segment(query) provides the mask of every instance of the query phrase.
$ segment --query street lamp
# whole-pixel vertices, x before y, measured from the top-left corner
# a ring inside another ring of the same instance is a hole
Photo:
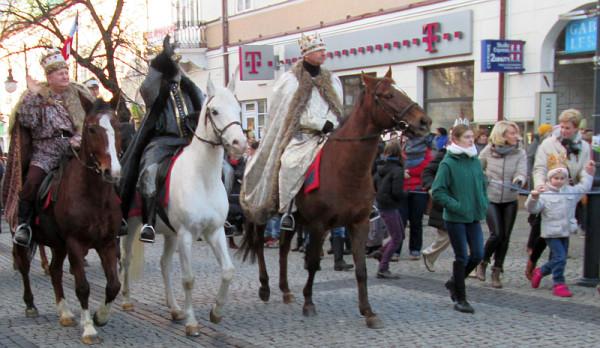
[[[6,92],[11,93],[15,92],[17,88],[17,81],[14,80],[12,73],[12,69],[10,67],[8,70],[8,76],[5,82],[4,83]]]

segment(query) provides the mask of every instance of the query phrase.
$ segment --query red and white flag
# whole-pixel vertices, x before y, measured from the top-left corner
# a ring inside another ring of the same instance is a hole
[[[78,12],[75,18],[75,19],[68,36],[67,37],[64,42],[63,46],[61,50],[62,55],[65,60],[69,60],[68,59],[70,55],[72,46],[73,38],[78,29]]]

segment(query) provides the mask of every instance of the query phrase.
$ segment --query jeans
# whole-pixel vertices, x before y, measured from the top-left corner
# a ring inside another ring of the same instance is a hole
[[[455,223],[446,221],[446,224],[451,244],[455,254],[455,261],[460,262],[467,266],[467,264],[476,265],[481,262],[483,255],[483,234],[480,223],[477,221],[470,223]]]
[[[518,201],[512,201],[514,202],[498,203],[490,203],[488,207],[487,216],[487,222],[490,232],[490,236],[485,244],[484,257],[484,261],[489,263],[493,254],[495,260],[494,267],[502,269],[506,254],[508,250],[511,234],[517,214],[518,206]]]
[[[410,232],[409,239],[409,251],[419,253],[421,252],[423,241],[423,227],[422,223],[424,214],[427,207],[429,196],[426,191],[422,193],[408,193],[406,200],[406,204],[405,208],[400,209],[404,227],[409,221],[410,225],[409,232]]]
[[[545,240],[551,251],[549,259],[541,268],[541,271],[544,276],[547,275],[552,274],[554,284],[564,284],[565,282],[564,273],[569,244],[569,237],[563,238],[546,238]]]
[[[265,238],[271,237],[273,239],[279,239],[280,233],[280,218],[279,216],[275,216],[267,221],[267,223],[264,234]]]
[[[381,217],[384,221],[391,237],[390,239],[383,248],[383,252],[379,266],[379,271],[385,271],[389,269],[389,262],[394,252],[398,247],[404,238],[404,227],[400,213],[397,209],[392,210],[380,210]]]
[[[346,238],[346,231],[344,227],[336,227],[331,230],[331,236],[333,237],[337,237]]]

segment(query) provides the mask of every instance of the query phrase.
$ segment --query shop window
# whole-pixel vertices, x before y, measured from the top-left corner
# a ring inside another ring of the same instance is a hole
[[[340,76],[340,80],[342,84],[343,90],[343,116],[345,117],[349,116],[355,104],[358,100],[359,95],[363,88],[363,85],[361,79],[361,74],[354,75]],[[374,73],[367,73],[365,74],[375,78],[376,74]]]
[[[256,139],[260,139],[264,136],[265,126],[268,120],[267,101],[266,99],[245,101],[241,102],[242,108],[242,125],[244,129],[248,131],[249,137],[253,137]]]
[[[428,115],[433,120],[432,129],[439,127],[448,128],[452,126],[456,118],[461,117],[473,121],[473,102],[474,76],[473,63],[451,65],[429,67],[425,69],[425,110]]]

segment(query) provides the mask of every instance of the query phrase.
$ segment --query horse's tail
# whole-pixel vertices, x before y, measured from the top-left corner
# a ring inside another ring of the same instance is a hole
[[[131,261],[129,271],[130,281],[136,281],[141,279],[143,275],[144,265],[144,250],[145,250],[143,242],[140,241],[139,238],[134,238],[131,250]]]
[[[251,264],[256,261],[257,249],[263,242],[264,225],[261,226],[247,220],[244,224],[244,234],[242,242],[240,247],[236,254],[242,256],[242,260],[246,261],[249,256]]]

